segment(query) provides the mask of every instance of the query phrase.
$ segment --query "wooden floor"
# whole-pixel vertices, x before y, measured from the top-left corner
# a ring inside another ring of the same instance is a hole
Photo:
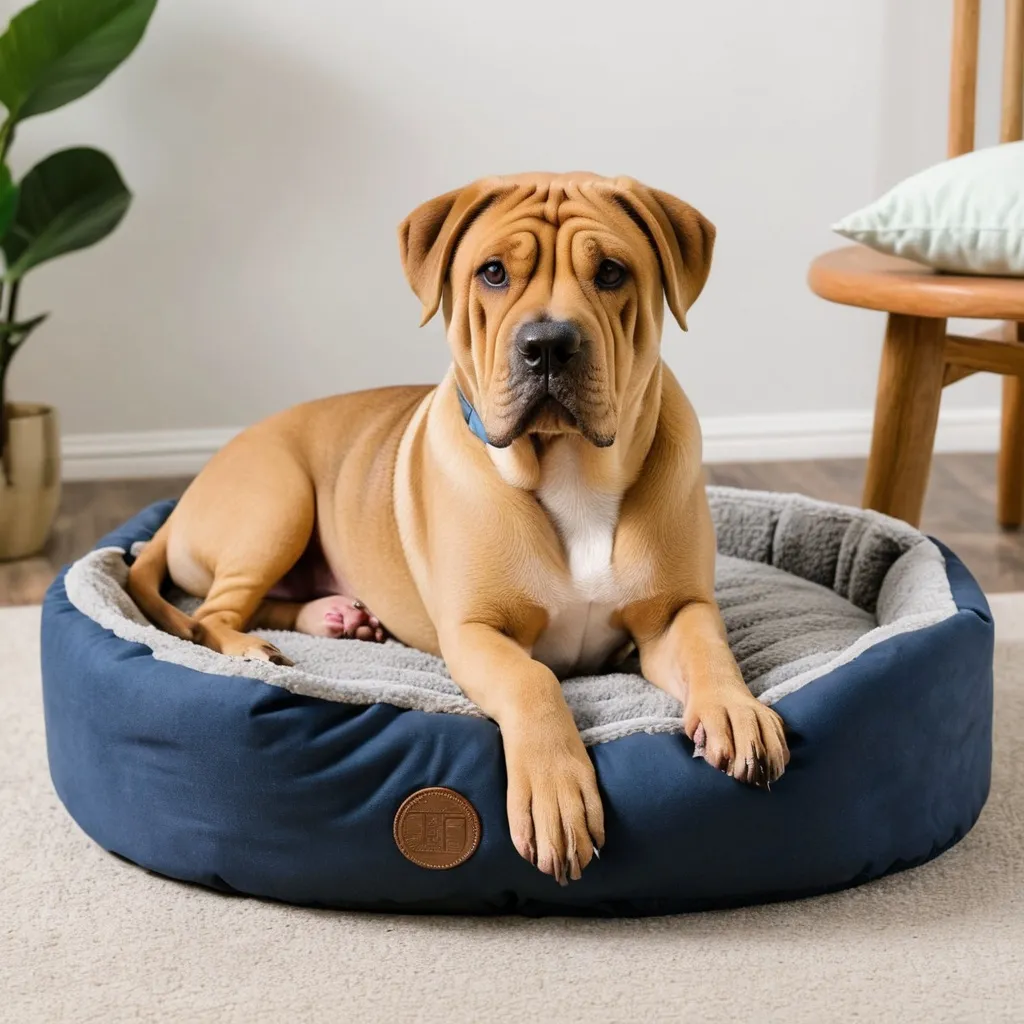
[[[1024,590],[1024,532],[1006,533],[995,524],[995,455],[939,455],[935,460],[922,528],[944,541],[961,556],[988,593]],[[59,567],[86,552],[99,538],[146,505],[161,499],[180,495],[188,479],[160,479],[66,484],[56,526],[44,555],[19,562],[0,563],[0,606],[38,603]],[[749,488],[801,492],[817,498],[858,505],[864,470],[864,460],[821,460],[781,463],[732,464],[709,467],[710,482]]]
[[[46,549],[42,555],[21,561],[0,562],[0,606],[40,603],[47,588],[60,567],[87,552],[102,536],[146,506],[161,499],[180,496],[189,482],[188,478],[176,479],[136,480],[68,483],[63,484],[62,500],[54,528]]]

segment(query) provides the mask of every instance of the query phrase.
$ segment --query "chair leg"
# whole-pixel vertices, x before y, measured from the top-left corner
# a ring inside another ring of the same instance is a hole
[[[880,370],[871,449],[863,496],[864,506],[904,520],[915,526],[919,524],[928,480],[943,384],[946,320],[889,314]]]
[[[1015,376],[1003,377],[1001,433],[998,467],[998,482],[997,515],[999,524],[1006,529],[1018,529],[1022,521],[1022,508],[1024,504],[1024,380]],[[1024,324],[1016,324],[1016,339],[1024,342]]]

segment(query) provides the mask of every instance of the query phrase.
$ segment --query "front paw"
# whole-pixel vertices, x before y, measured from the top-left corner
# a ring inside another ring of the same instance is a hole
[[[507,810],[512,839],[520,855],[544,873],[552,876],[562,885],[578,879],[604,842],[604,816],[594,768],[570,716],[566,715],[567,721],[552,727],[523,726],[523,736],[503,732],[508,778]]]
[[[756,699],[745,689],[734,694],[701,698],[694,695],[687,701],[683,720],[684,730],[694,743],[695,756],[703,757],[708,763],[741,782],[766,788],[783,774],[790,757],[782,719],[777,713]]]

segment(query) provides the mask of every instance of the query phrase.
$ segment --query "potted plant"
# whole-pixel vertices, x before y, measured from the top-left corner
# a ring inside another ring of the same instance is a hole
[[[60,483],[59,435],[55,410],[42,404],[7,402],[6,383],[12,359],[47,315],[24,317],[19,308],[19,292],[24,275],[44,262],[98,242],[118,226],[132,199],[112,160],[99,150],[77,146],[51,154],[16,182],[6,162],[19,122],[62,106],[90,92],[129,56],[142,37],[157,0],[39,0],[15,16],[0,39],[0,233],[0,531],[0,560],[32,555],[43,547],[59,503]]]

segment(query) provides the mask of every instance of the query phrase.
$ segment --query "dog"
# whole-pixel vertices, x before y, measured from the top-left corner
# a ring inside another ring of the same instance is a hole
[[[782,720],[750,694],[732,655],[714,595],[715,535],[704,488],[699,420],[660,353],[665,302],[680,326],[708,278],[716,230],[693,206],[629,178],[607,178],[583,172],[486,178],[422,204],[398,228],[402,265],[427,322],[442,308],[453,362],[440,385],[383,388],[308,402],[248,428],[213,457],[130,569],[128,591],[149,620],[169,632],[231,656],[289,664],[283,654],[249,628],[295,629],[318,635],[382,641],[385,635],[445,659],[454,682],[500,727],[507,769],[507,813],[511,839],[522,857],[563,884],[579,877],[605,839],[604,817],[595,771],[561,693],[559,677],[598,670],[627,645],[636,645],[644,677],[682,702],[684,730],[706,762],[743,783],[766,787],[781,776],[790,757]],[[165,575],[203,603],[190,617],[160,596]]]

